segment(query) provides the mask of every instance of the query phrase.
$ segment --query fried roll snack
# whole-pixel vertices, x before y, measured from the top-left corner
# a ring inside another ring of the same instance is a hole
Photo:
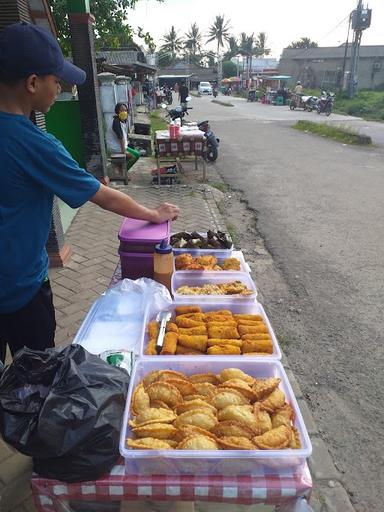
[[[180,316],[176,317],[175,322],[179,328],[185,328],[198,327],[202,325],[204,325],[204,323],[189,319],[190,318],[185,318],[181,316],[179,317]]]
[[[242,320],[259,321],[263,321],[263,317],[261,315],[257,314],[233,314],[234,318],[238,320]]]
[[[178,334],[174,332],[167,332],[164,337],[162,350],[161,351],[161,355],[174,355],[176,352],[177,345],[178,339]]]
[[[159,331],[159,322],[155,321],[148,322],[147,331],[150,339],[157,338]]]
[[[233,320],[226,317],[225,316],[225,320],[221,321],[210,321],[206,322],[207,326],[210,327],[219,327],[223,326],[228,327],[233,327],[237,328],[237,322],[233,321]]]
[[[179,306],[175,308],[176,315],[181,315],[191,313],[201,313],[202,311],[200,307],[201,306]]]
[[[273,345],[271,340],[263,339],[261,340],[244,340],[242,346],[242,351],[243,353],[254,352],[262,352],[270,354],[274,353],[273,352]]]
[[[205,325],[203,324],[200,325],[202,326],[187,328],[180,328],[178,331],[179,335],[205,335],[207,334],[207,330]]]
[[[156,346],[157,338],[153,339],[150,339],[147,345],[145,352],[146,355],[157,355],[156,348]]]
[[[227,339],[213,338],[209,338],[208,341],[208,347],[209,347],[217,345],[230,345],[234,346],[239,347],[241,348],[243,343],[242,340],[236,339]]]
[[[229,310],[218,310],[214,311],[209,311],[205,313],[207,319],[208,318],[214,316],[220,316],[220,317],[224,316],[228,316],[232,317],[233,315],[231,311]]]
[[[168,322],[166,328],[166,332],[173,332],[177,334],[178,334],[179,330],[177,325],[176,324],[172,322]]]
[[[183,345],[178,344],[176,350],[176,354],[179,355],[203,355],[206,353],[186,347],[182,346]]]
[[[217,326],[213,326],[211,327],[208,323],[208,334],[209,338],[233,339],[239,339],[240,337],[238,330],[236,327],[226,326],[225,325],[216,327]]]
[[[205,317],[204,313],[186,313],[188,314],[178,315],[177,314],[177,318],[187,318],[191,320],[194,320],[198,322],[204,322],[205,318]]]
[[[271,339],[271,337],[269,334],[265,333],[256,333],[252,334],[246,334],[241,336],[241,339],[244,340],[253,340],[251,341],[266,339]]]
[[[255,326],[265,325],[263,321],[255,321],[244,319],[238,319],[236,320],[238,324],[238,325]]]
[[[260,323],[260,326],[252,326],[238,325],[237,329],[241,337],[242,336],[248,334],[264,333],[268,333],[268,329],[265,325]]]
[[[207,354],[212,355],[225,355],[229,354],[234,355],[241,355],[241,351],[240,347],[237,347],[233,345],[216,345],[212,346],[207,349]]]
[[[191,349],[200,351],[201,352],[205,352],[207,347],[208,337],[205,335],[197,335],[193,336],[189,335],[179,335],[178,341],[179,345],[183,345],[185,347],[191,348]]]

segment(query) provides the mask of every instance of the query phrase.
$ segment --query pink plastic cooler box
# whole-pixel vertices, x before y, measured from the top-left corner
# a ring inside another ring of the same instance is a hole
[[[120,242],[119,251],[121,266],[122,278],[136,279],[142,277],[153,278],[153,256],[155,245],[159,243],[164,239],[170,240],[170,221],[160,224],[154,224],[146,221],[128,218],[124,218],[118,234]]]

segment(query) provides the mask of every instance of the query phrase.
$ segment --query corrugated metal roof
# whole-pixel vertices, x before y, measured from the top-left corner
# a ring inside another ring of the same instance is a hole
[[[138,62],[138,52],[133,50],[132,51],[128,50],[123,50],[115,51],[111,50],[109,51],[103,51],[97,52],[96,56],[105,58],[107,63],[117,65],[121,64],[123,65],[132,64]]]
[[[338,47],[322,47],[307,49],[291,49],[285,48],[281,56],[281,59],[301,59],[305,60],[322,59],[330,59],[334,58],[337,59],[344,58],[345,46],[340,46]],[[377,45],[363,46],[360,46],[360,58],[384,58],[384,45]],[[351,51],[351,46],[349,45],[347,52],[347,57],[350,57]]]

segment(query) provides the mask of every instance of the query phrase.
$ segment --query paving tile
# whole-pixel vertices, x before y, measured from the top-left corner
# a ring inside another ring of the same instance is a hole
[[[309,465],[312,475],[315,480],[333,480],[338,481],[341,476],[335,467],[325,444],[321,438],[317,437],[312,437],[311,440],[313,448],[313,452],[309,460]]]
[[[298,404],[304,420],[308,433],[311,435],[317,434],[318,432],[317,426],[306,402],[302,399],[298,399]]]

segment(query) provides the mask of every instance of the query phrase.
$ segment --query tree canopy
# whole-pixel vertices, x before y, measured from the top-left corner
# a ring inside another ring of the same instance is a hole
[[[224,47],[224,44],[229,40],[230,36],[230,21],[225,19],[225,15],[217,15],[214,21],[210,27],[208,33],[208,37],[207,42],[217,41],[217,54],[219,54],[220,48]]]
[[[129,10],[133,8],[141,0],[90,0],[90,9],[95,18],[94,33],[95,31],[95,45],[97,49],[105,47],[117,48],[123,46],[135,46],[132,36],[137,35],[148,47],[149,51],[154,51],[154,43],[149,33],[139,28],[137,32],[129,25],[125,23]],[[68,55],[70,52],[70,34],[67,11],[67,0],[50,0],[50,4],[58,31],[58,38],[64,53]],[[164,0],[156,0],[160,3]]]
[[[287,48],[292,49],[308,49],[318,47],[318,44],[315,42],[310,40],[310,38],[304,37],[303,36],[300,40],[294,41],[289,45],[288,44]]]

